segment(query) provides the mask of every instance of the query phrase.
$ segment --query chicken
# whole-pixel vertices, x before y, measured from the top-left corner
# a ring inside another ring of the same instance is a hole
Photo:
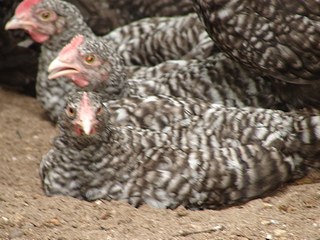
[[[164,95],[174,97],[180,97],[195,98],[210,102],[239,107],[247,106],[268,107],[278,108],[282,104],[273,94],[273,89],[270,87],[271,83],[261,78],[250,75],[231,59],[222,54],[217,54],[213,57],[203,60],[175,61],[165,62],[157,66],[150,68],[141,70],[130,78],[126,77],[124,65],[122,64],[121,57],[107,41],[101,38],[78,35],[59,53],[57,58],[50,64],[49,69],[50,74],[48,78],[52,79],[63,76],[72,79],[77,86],[83,89],[99,92],[105,101],[130,96],[138,96],[143,97],[155,95]],[[288,108],[284,104],[283,108]]]
[[[308,0],[304,1],[294,0],[273,0],[269,1],[265,0],[260,1],[248,0],[193,0],[197,13],[202,20],[209,34],[219,48],[245,67],[256,74],[278,80],[273,82],[277,93],[284,101],[292,103],[296,108],[310,106],[318,107],[320,103],[320,98],[318,93],[320,89],[320,4],[318,0]]]
[[[20,28],[25,29],[36,42],[42,43],[40,56],[39,57],[38,70],[36,84],[36,95],[42,106],[49,116],[51,120],[56,121],[65,104],[65,97],[68,92],[75,92],[74,84],[64,79],[54,82],[48,80],[47,68],[49,64],[57,54],[63,44],[66,44],[74,35],[69,29],[74,27],[83,34],[88,33],[93,34],[91,30],[87,26],[77,8],[67,2],[61,1],[56,1],[26,0],[21,2],[16,9],[14,17],[6,24],[6,29],[13,29]],[[63,10],[63,16],[59,11]]]
[[[49,196],[60,194],[91,201],[101,199],[126,201],[136,207],[145,203],[153,207],[164,208],[175,208],[181,205],[191,209],[219,208],[234,204],[238,204],[264,195],[286,182],[303,176],[309,167],[320,167],[318,156],[320,132],[320,116],[305,116],[273,110],[249,108],[231,108],[215,105],[203,113],[203,117],[196,116],[179,121],[160,131],[155,131],[126,126],[118,127],[110,122],[110,115],[98,95],[88,92],[79,92],[70,97],[67,105],[58,122],[60,133],[54,140],[52,149],[43,156],[40,166],[40,176],[45,194]]]
[[[24,0],[17,8],[14,16],[6,25],[6,29],[13,29],[20,28],[25,29],[36,42],[42,43],[41,52],[39,59],[36,87],[36,94],[44,109],[48,113],[51,120],[56,121],[65,103],[65,94],[75,91],[75,86],[69,81],[62,79],[59,81],[48,81],[47,69],[49,64],[65,44],[70,41],[75,34],[79,33],[90,36],[94,34],[87,25],[78,9],[73,5],[67,2],[57,0]],[[129,42],[121,42],[122,35],[117,33],[117,39],[114,38],[115,32],[111,35],[105,37],[108,39],[112,38],[120,42],[117,46],[121,49],[121,44],[127,45],[129,50],[131,50]],[[138,29],[150,29],[147,27],[142,27],[143,21],[138,24],[133,24],[132,33],[132,40],[136,37],[135,33],[140,33]],[[161,21],[161,26],[165,26],[164,22],[176,21],[169,18],[155,19],[155,22]],[[193,44],[186,44],[186,48],[185,53],[179,52],[183,55],[188,54],[188,58],[191,58],[189,53]],[[207,47],[209,43],[203,40],[203,35],[194,34],[194,30],[190,30],[192,37],[197,36],[202,36],[197,40],[204,41]],[[125,55],[131,57],[135,62],[140,53],[133,54],[132,52]],[[179,49],[174,44],[170,44],[167,52],[172,53],[171,49]],[[152,25],[153,20],[145,19],[147,26]],[[140,46],[135,40],[131,43],[137,47],[138,52]],[[193,16],[186,16],[192,19],[191,24],[196,18],[194,14]],[[146,45],[153,43],[153,38],[148,38],[149,43],[146,43]],[[159,33],[157,28],[157,36],[164,36]],[[181,24],[188,29],[189,25]],[[168,24],[173,29],[173,24]],[[140,41],[146,40],[141,37]],[[171,35],[169,29],[167,34]],[[172,41],[174,38],[169,37]],[[193,24],[196,28],[197,24]],[[201,32],[205,32],[203,28]],[[173,36],[177,36],[175,32]],[[186,37],[190,37],[187,33]],[[177,40],[177,44],[181,43]],[[167,51],[163,48],[163,52]],[[161,45],[164,47],[167,45]]]

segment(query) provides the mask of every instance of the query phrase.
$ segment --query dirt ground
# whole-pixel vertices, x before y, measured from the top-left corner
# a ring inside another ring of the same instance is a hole
[[[192,211],[181,208],[174,210],[168,210],[154,209],[146,206],[136,209],[125,203],[116,202],[98,201],[89,203],[68,197],[46,197],[42,191],[38,174],[38,168],[42,155],[47,152],[50,147],[50,140],[55,134],[55,128],[49,121],[44,118],[42,110],[35,99],[1,87],[0,92],[0,233],[0,239],[55,239],[59,240],[76,239],[184,239],[270,239],[320,240],[320,171],[315,171],[310,173],[307,178],[283,187],[267,198],[254,200],[246,204],[217,211],[210,210],[200,211]]]

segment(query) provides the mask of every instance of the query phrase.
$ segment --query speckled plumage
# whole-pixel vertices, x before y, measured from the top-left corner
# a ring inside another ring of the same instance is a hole
[[[260,73],[268,75],[284,81],[296,83],[310,83],[320,80],[320,46],[319,42],[320,38],[320,2],[316,0],[308,0],[304,1],[294,0],[273,0],[269,1],[239,0],[228,1],[214,0],[194,0],[196,6],[211,36],[221,49],[227,52],[238,61],[256,70]]]
[[[146,18],[116,29],[103,37],[114,42],[118,52],[124,58],[124,64],[128,66],[134,65],[141,66],[152,66],[168,60],[193,59],[204,59],[219,51],[214,46],[213,42],[205,30],[197,15],[195,13],[184,16],[167,18],[165,17],[158,17]]]
[[[132,126],[146,129],[161,130],[174,123],[193,116],[202,116],[203,112],[207,110],[212,104],[207,102],[194,99],[175,98],[163,96],[149,96],[144,98],[138,97],[128,97],[114,100],[104,101],[104,105],[108,108],[110,116],[110,121],[117,126]]]
[[[215,45],[249,70],[261,76],[266,76],[266,82],[268,79],[276,79],[280,81],[273,83],[278,94],[285,102],[289,102],[297,108],[309,106],[319,107],[320,101],[319,95],[320,85],[320,2],[317,0],[308,0],[304,1],[294,0],[263,0],[259,1],[251,0],[193,0],[197,13],[204,23],[209,34],[214,41]]]
[[[228,108],[214,104],[200,117],[189,118],[176,123],[160,132],[130,127],[116,127],[110,121],[108,111],[103,107],[100,99],[92,93],[78,93],[70,98],[66,111],[61,116],[59,123],[60,133],[54,140],[52,149],[43,157],[40,167],[40,174],[44,191],[49,196],[58,194],[67,195],[91,201],[96,199],[119,200],[125,201],[137,207],[145,203],[151,206],[161,208],[175,208],[181,205],[192,209],[218,208],[247,201],[264,195],[287,181],[303,176],[308,165],[319,167],[318,157],[320,130],[320,116],[301,116],[273,110],[246,108]],[[88,99],[86,104],[94,127],[94,132],[87,135],[75,131],[75,121],[82,110],[85,95]]]

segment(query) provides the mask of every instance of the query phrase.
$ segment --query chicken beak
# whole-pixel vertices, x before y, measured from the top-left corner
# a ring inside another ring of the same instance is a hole
[[[67,63],[60,60],[59,57],[57,57],[51,62],[48,68],[48,70],[49,74],[48,79],[54,79],[59,77],[66,76],[72,74],[78,73],[78,72],[74,65],[72,64]]]
[[[5,26],[5,30],[9,30],[14,29],[22,28],[22,26],[20,22],[16,17],[12,17],[6,24]]]
[[[81,128],[82,126],[83,131],[86,135],[90,135],[93,131],[92,132],[93,127],[92,120],[88,118],[84,118],[86,119],[82,119],[81,124]]]
[[[5,30],[22,29],[28,30],[34,26],[34,24],[32,22],[23,20],[14,16],[6,23],[5,28]]]
[[[87,92],[84,92],[80,103],[80,107],[78,113],[77,124],[85,135],[89,135],[95,133],[95,126],[97,122],[96,117],[95,111],[92,108],[92,106],[89,98],[88,97]]]

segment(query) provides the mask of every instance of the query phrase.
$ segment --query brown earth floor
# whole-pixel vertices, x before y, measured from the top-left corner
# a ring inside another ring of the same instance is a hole
[[[273,239],[320,240],[320,171],[314,171],[306,178],[282,188],[267,198],[254,200],[246,204],[217,211],[210,210],[202,211],[192,211],[181,208],[174,210],[153,209],[147,206],[136,209],[124,203],[116,202],[98,201],[90,203],[67,197],[45,197],[42,191],[38,174],[38,168],[41,157],[50,147],[50,140],[55,134],[55,127],[44,118],[42,110],[35,99],[1,87],[0,93],[0,239],[57,239],[61,240],[70,239],[212,239]]]

